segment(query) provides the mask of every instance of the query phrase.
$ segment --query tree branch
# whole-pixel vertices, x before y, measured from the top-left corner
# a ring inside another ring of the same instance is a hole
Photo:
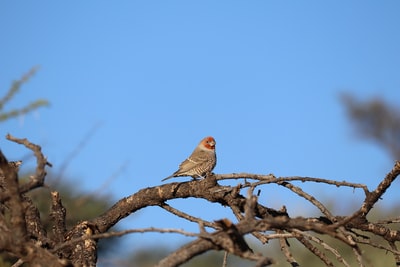
[[[102,214],[93,219],[80,222],[70,229],[66,230],[65,221],[66,211],[57,192],[51,192],[52,206],[51,217],[54,224],[54,237],[50,240],[44,231],[38,211],[31,199],[22,194],[43,185],[46,174],[45,166],[49,164],[41,152],[41,148],[25,139],[20,139],[7,135],[8,140],[21,144],[33,151],[37,160],[36,172],[26,184],[19,185],[17,173],[8,162],[4,155],[0,152],[0,168],[4,182],[0,183],[1,190],[0,223],[0,248],[16,255],[19,259],[16,264],[43,264],[44,259],[53,266],[64,266],[70,264],[77,266],[95,266],[97,259],[97,243],[99,239],[125,235],[131,233],[157,232],[162,233],[176,233],[196,238],[160,261],[157,266],[177,266],[208,250],[221,250],[255,262],[256,266],[266,266],[274,263],[274,259],[254,252],[245,239],[245,235],[253,235],[265,245],[272,239],[279,239],[281,251],[292,266],[299,266],[288,244],[288,240],[296,239],[327,266],[333,266],[337,263],[350,266],[343,254],[331,243],[318,235],[327,236],[347,246],[352,253],[359,266],[363,266],[363,256],[358,244],[366,244],[371,247],[384,250],[392,254],[397,263],[400,258],[400,253],[395,243],[400,240],[400,231],[390,229],[387,225],[398,221],[398,218],[379,220],[375,223],[368,221],[366,216],[400,173],[400,162],[398,162],[374,191],[370,192],[365,185],[319,178],[294,176],[276,178],[273,174],[265,175],[243,173],[235,174],[211,175],[204,179],[185,182],[176,182],[145,188],[118,201]],[[347,216],[335,216],[317,197],[305,192],[300,186],[293,185],[292,181],[320,183],[333,185],[339,188],[343,186],[363,190],[366,196],[362,206],[355,212]],[[154,228],[134,229],[118,232],[108,232],[112,226],[131,214],[149,206],[158,206],[182,219],[199,224],[199,233],[191,233],[181,229]],[[287,188],[319,209],[324,217],[301,217],[291,218],[284,207],[279,211],[260,204],[258,198],[260,190],[257,186],[266,186],[270,184],[277,184]],[[218,218],[211,222],[171,207],[166,202],[173,199],[190,198],[198,198],[229,208],[236,217],[237,223],[224,218]],[[219,186],[218,181],[228,179],[244,179],[244,183],[240,183],[235,186]],[[384,238],[389,245],[383,246],[373,241],[366,241],[366,235]],[[3,210],[9,210],[11,219],[9,224]],[[248,188],[246,197],[242,193],[244,188]],[[210,227],[212,232],[206,232],[205,226]]]
[[[45,169],[46,165],[51,167],[52,165],[53,164],[49,163],[42,153],[41,151],[41,147],[30,142],[26,138],[22,139],[11,136],[13,135],[7,134],[6,138],[9,140],[22,145],[34,152],[34,154],[37,160],[36,174],[30,177],[30,178],[29,182],[22,185],[21,185],[19,190],[21,193],[25,193],[33,189],[44,185],[44,179],[47,173]]]

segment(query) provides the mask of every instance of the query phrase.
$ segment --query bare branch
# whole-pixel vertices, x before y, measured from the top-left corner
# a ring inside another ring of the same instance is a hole
[[[338,251],[334,248],[330,246],[323,240],[315,236],[309,234],[305,232],[299,231],[295,229],[292,231],[294,232],[305,237],[314,242],[320,245],[325,249],[335,255],[336,259],[344,265],[348,267],[351,267]]]
[[[7,191],[6,195],[8,198],[8,202],[7,204],[10,208],[10,220],[14,235],[13,236],[13,243],[20,245],[27,241],[27,232],[25,220],[25,211],[23,207],[21,194],[19,190],[18,179],[17,173],[13,167],[9,165],[7,160],[0,150],[0,169],[4,177],[5,187]]]
[[[227,264],[228,252],[225,251],[223,261],[222,267],[227,267]]]
[[[249,259],[257,262],[257,266],[266,266],[271,265],[274,261],[271,259],[260,254],[254,254],[241,237],[248,229],[248,224],[245,222],[239,222],[237,225],[233,224],[228,220],[225,219],[218,222],[221,226],[223,230],[217,231],[211,234],[201,234],[202,237],[182,247],[159,262],[156,266],[176,266],[187,261],[187,260],[207,251],[212,249],[215,250],[219,250],[223,249],[229,253],[237,255],[246,259]]]
[[[297,240],[304,245],[305,249],[306,248],[315,255],[327,266],[334,267],[334,265],[324,253],[315,246],[309,241],[301,234],[296,233],[297,237]]]
[[[400,254],[396,253],[393,253],[393,254],[396,264],[397,267],[400,263]],[[395,243],[395,242],[390,241],[388,242],[390,246],[393,251],[398,251],[398,249]]]
[[[41,107],[47,106],[49,105],[48,101],[44,99],[40,99],[33,101],[24,107],[5,112],[1,112],[6,104],[20,91],[22,84],[27,82],[37,71],[39,67],[33,67],[29,72],[24,75],[18,80],[14,81],[12,85],[4,96],[0,100],[0,122],[7,120],[11,118],[23,115],[28,113]]]
[[[64,236],[67,230],[66,229],[66,210],[62,203],[60,196],[58,192],[54,191],[55,192],[51,192],[51,198],[52,200],[50,217],[51,217],[54,223],[53,230],[55,242],[58,243],[62,242],[64,240]]]
[[[286,234],[286,237],[285,234],[280,234],[281,235],[282,235],[279,239],[280,248],[283,253],[285,257],[287,262],[291,264],[291,266],[299,266],[296,259],[293,256],[289,248],[289,245],[287,239],[289,237],[296,237],[292,234]],[[278,230],[278,234],[283,232],[282,230]]]
[[[16,138],[12,136],[9,134],[5,137],[9,140],[22,145],[34,152],[34,154],[37,160],[36,174],[30,177],[30,181],[20,186],[19,190],[21,193],[25,193],[33,189],[44,185],[44,179],[46,175],[47,174],[45,169],[46,165],[51,167],[52,165],[47,160],[44,156],[41,151],[41,147],[30,142],[25,138],[25,139]]]
[[[186,182],[176,182],[145,188],[118,201],[102,214],[90,220],[82,221],[67,230],[65,224],[66,210],[57,191],[51,193],[52,207],[51,216],[54,226],[54,238],[49,239],[43,229],[40,216],[32,200],[22,194],[37,187],[44,186],[45,168],[49,164],[41,152],[41,148],[25,139],[19,139],[7,134],[7,139],[23,145],[34,152],[37,162],[36,172],[26,184],[19,185],[16,169],[12,169],[4,156],[0,154],[0,168],[5,182],[1,182],[0,207],[0,249],[13,254],[19,259],[14,266],[24,263],[30,265],[42,263],[44,258],[53,266],[64,266],[70,264],[77,266],[96,266],[98,248],[97,243],[99,239],[122,236],[133,233],[146,233],[151,232],[180,234],[194,239],[160,261],[157,266],[177,266],[188,261],[198,255],[210,250],[225,250],[225,257],[222,261],[226,266],[228,253],[254,261],[255,266],[267,266],[274,263],[274,259],[255,252],[246,241],[246,235],[252,235],[265,245],[272,239],[279,239],[280,248],[287,261],[293,266],[298,266],[294,251],[289,245],[288,239],[296,239],[327,266],[334,266],[336,262],[350,267],[345,254],[340,253],[331,240],[339,241],[351,250],[358,266],[363,266],[364,257],[359,246],[361,244],[391,253],[397,262],[400,258],[400,252],[394,242],[400,241],[400,231],[388,228],[387,224],[400,222],[399,218],[389,219],[381,219],[374,223],[368,220],[366,216],[400,173],[400,163],[396,162],[395,166],[374,191],[370,192],[365,185],[319,178],[294,176],[277,178],[273,175],[248,174],[244,173],[238,174],[209,175],[205,179]],[[362,206],[354,213],[344,216],[335,216],[317,197],[306,192],[299,186],[293,185],[295,181],[327,184],[336,186],[338,191],[340,187],[349,187],[363,190],[366,196]],[[117,232],[109,232],[111,227],[129,215],[149,206],[159,206],[174,215],[199,225],[199,233],[188,232],[183,229],[153,228],[133,229]],[[295,193],[296,197],[305,199],[322,212],[322,217],[291,217],[284,206],[278,210],[260,204],[258,198],[260,190],[258,186],[267,186],[271,184],[281,185]],[[210,203],[216,203],[231,210],[238,221],[233,222],[225,218],[217,218],[212,222],[170,206],[167,202],[173,199],[184,199],[189,197],[203,199]],[[244,179],[244,183],[239,183],[235,186],[219,186],[218,181],[227,179]],[[368,236],[381,237],[390,244],[384,246],[373,240],[367,240]],[[247,187],[247,196],[241,193]],[[11,219],[9,224],[7,220],[8,215]]]
[[[40,107],[48,106],[49,104],[50,103],[46,100],[44,99],[40,99],[30,103],[24,107],[19,109],[14,109],[10,111],[2,113],[0,113],[0,122],[3,121],[16,117],[27,114],[28,113],[39,108]]]
[[[377,224],[389,224],[400,223],[400,217],[395,217],[397,218],[392,218],[379,220],[375,223]]]
[[[286,182],[281,182],[283,183],[278,183],[278,184],[290,189],[292,191],[297,194],[301,197],[305,198],[307,200],[319,209],[330,221],[334,222],[336,219],[324,205],[314,197],[305,192],[299,187],[295,186],[290,183]]]
[[[159,206],[177,216],[185,219],[189,221],[198,223],[203,225],[204,226],[210,227],[216,229],[218,229],[218,226],[214,223],[206,221],[200,218],[195,217],[183,212],[176,209],[165,203],[163,203]]]
[[[365,192],[369,192],[367,187],[363,184],[346,182],[347,181],[338,181],[320,178],[306,177],[297,176],[285,177],[276,177],[272,174],[266,175],[253,174],[247,173],[234,173],[232,174],[219,174],[215,175],[217,180],[238,179],[252,179],[260,181],[259,183],[254,183],[255,187],[261,184],[277,183],[282,182],[298,181],[305,182],[310,182],[323,183],[338,186],[336,187],[344,186],[354,188],[362,188]]]
[[[21,79],[14,82],[4,97],[0,99],[0,110],[2,110],[5,104],[11,100],[15,95],[17,93],[18,93],[20,89],[22,84],[25,83],[37,72],[38,68],[39,67],[34,67],[27,73],[22,76]]]
[[[400,161],[396,161],[394,166],[392,170],[388,173],[384,179],[378,186],[374,191],[367,195],[365,200],[360,210],[363,214],[365,217],[369,212],[373,206],[382,196],[390,186],[400,173]]]
[[[172,233],[181,234],[185,236],[192,237],[197,237],[200,235],[194,233],[188,232],[180,229],[164,228],[148,227],[150,228],[132,229],[122,231],[112,232],[104,232],[106,233],[87,235],[71,239],[65,242],[54,247],[52,250],[54,252],[61,250],[67,247],[86,240],[93,239],[93,240],[98,239],[102,239],[114,237],[120,237],[128,234],[137,233],[157,232],[160,233]]]

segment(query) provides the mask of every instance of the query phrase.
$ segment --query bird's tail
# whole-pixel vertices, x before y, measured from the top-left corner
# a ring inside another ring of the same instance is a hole
[[[171,175],[161,180],[162,182],[166,180],[170,179],[174,177],[174,175]]]

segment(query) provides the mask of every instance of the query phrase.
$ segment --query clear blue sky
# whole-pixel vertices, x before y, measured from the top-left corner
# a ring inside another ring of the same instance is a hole
[[[38,64],[40,69],[7,108],[20,107],[37,98],[47,98],[52,106],[0,125],[0,136],[10,133],[18,137],[25,137],[41,145],[56,173],[67,156],[72,152],[90,129],[99,125],[96,131],[84,148],[69,164],[64,176],[75,182],[78,190],[93,192],[126,163],[126,169],[101,192],[111,194],[117,199],[131,194],[144,187],[159,185],[161,179],[171,174],[204,136],[213,135],[217,142],[218,163],[215,173],[248,172],[281,176],[300,175],[366,183],[372,189],[394,164],[386,153],[374,144],[359,141],[352,130],[339,99],[340,92],[350,92],[364,99],[379,96],[398,104],[400,99],[400,1],[118,1],[112,3],[108,1],[43,1],[37,2],[3,1],[0,5],[0,92],[4,93],[13,80]],[[157,226],[181,227],[180,221],[167,217],[156,208],[150,208],[122,222],[121,228]],[[285,189],[272,186],[264,189],[260,200],[275,209],[287,204],[291,214],[298,215],[309,212],[302,202],[287,203],[290,198]],[[227,214],[203,202],[181,202],[175,204],[189,211],[206,211],[209,219],[219,219]],[[25,150],[0,138],[0,146],[11,160],[27,154]],[[337,188],[312,187],[309,191],[332,196]],[[384,200],[393,203],[394,193],[392,189]],[[23,170],[27,171],[34,163],[27,162]],[[147,235],[132,237],[137,241]]]

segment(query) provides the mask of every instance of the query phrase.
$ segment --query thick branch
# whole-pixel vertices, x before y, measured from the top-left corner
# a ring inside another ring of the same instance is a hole
[[[13,167],[9,165],[7,160],[0,150],[0,168],[3,173],[6,191],[6,196],[8,197],[8,201],[7,205],[9,206],[10,214],[10,218],[11,226],[13,230],[13,243],[17,245],[17,248],[21,248],[23,243],[27,241],[27,233],[25,221],[25,214],[22,202],[22,197],[19,191],[18,181],[18,177],[17,173]]]
[[[396,161],[394,166],[392,170],[388,173],[384,179],[378,186],[374,191],[367,195],[367,196],[361,209],[359,210],[364,214],[362,215],[366,216],[372,208],[376,203],[382,196],[390,186],[400,173],[400,161]]]
[[[400,259],[395,242],[400,240],[400,231],[392,230],[381,223],[372,223],[367,220],[366,215],[400,173],[400,163],[397,161],[393,169],[372,193],[365,185],[319,178],[291,176],[277,178],[273,175],[239,174],[209,175],[206,179],[180,183],[176,182],[143,189],[119,201],[101,215],[90,221],[81,222],[67,232],[65,225],[65,210],[57,193],[52,194],[52,217],[54,224],[55,236],[54,240],[48,240],[42,226],[38,212],[29,198],[23,197],[23,193],[43,185],[46,173],[45,166],[50,165],[41,152],[41,148],[25,139],[20,139],[7,135],[7,139],[23,145],[34,152],[37,160],[36,172],[29,182],[19,186],[16,172],[11,169],[4,155],[0,154],[0,168],[5,175],[4,194],[1,194],[0,199],[10,207],[11,223],[9,224],[0,211],[0,229],[3,234],[0,238],[0,248],[12,253],[28,264],[40,264],[44,259],[53,266],[60,266],[67,263],[58,261],[57,257],[70,260],[75,266],[95,266],[97,258],[97,239],[135,232],[152,231],[169,232],[166,230],[152,228],[127,230],[119,233],[106,233],[110,228],[124,218],[141,209],[150,206],[158,206],[186,220],[200,224],[200,233],[188,233],[183,230],[169,230],[197,238],[161,261],[158,266],[176,266],[208,250],[222,250],[256,262],[256,266],[265,266],[273,263],[272,259],[253,252],[244,239],[245,235],[250,234],[255,236],[264,243],[273,238],[280,238],[281,249],[290,263],[294,266],[298,264],[291,253],[287,242],[289,238],[296,238],[323,262],[330,267],[335,265],[334,259],[325,256],[332,253],[338,262],[350,266],[335,247],[310,234],[322,234],[342,242],[351,249],[358,263],[362,266],[362,255],[358,245],[363,243],[358,232],[366,232],[385,238],[391,246],[385,249],[392,253],[396,261]],[[335,216],[316,197],[306,193],[299,186],[295,186],[289,181],[314,182],[363,189],[366,195],[363,205],[358,211],[348,216]],[[257,186],[265,186],[272,183],[278,184],[290,189],[298,196],[305,198],[318,208],[327,217],[313,218],[298,217],[292,219],[284,208],[277,210],[261,205],[254,194]],[[200,198],[212,203],[217,203],[232,210],[239,222],[233,223],[225,218],[211,223],[165,204],[167,200],[190,197]],[[219,185],[218,180],[244,178],[244,183],[233,187]],[[211,233],[206,232],[204,226],[212,227],[216,230]],[[249,188],[247,197],[242,195],[243,188]],[[378,247],[376,243],[370,242],[370,246]],[[13,246],[17,246],[17,250],[12,250]],[[14,205],[21,205],[14,210]],[[256,180],[249,183],[247,179]],[[25,226],[25,220],[30,224]]]
[[[236,225],[232,224],[230,221],[225,219],[218,222],[223,229],[210,234],[206,233],[201,234],[200,238],[182,247],[159,262],[156,266],[170,267],[177,266],[188,261],[188,260],[209,250],[225,250],[232,254],[239,256],[243,258],[252,260],[257,262],[257,266],[267,266],[273,264],[274,262],[271,258],[265,257],[261,254],[255,254],[247,245],[243,238],[243,235],[250,232],[249,227],[250,225],[246,222],[241,222]]]
[[[245,197],[241,195],[231,187],[227,186],[220,186],[210,177],[206,179],[180,183],[172,183],[161,186],[145,188],[130,196],[122,199],[119,201],[107,211],[90,222],[96,226],[100,233],[105,232],[121,219],[142,208],[149,206],[162,206],[165,201],[172,199],[193,197],[206,199],[211,202],[219,203],[223,205],[238,206],[243,213],[246,201]],[[262,218],[270,216],[285,216],[287,213],[271,209],[259,204],[257,204],[255,212],[257,217]]]
[[[52,198],[51,211],[50,216],[53,221],[54,224],[53,229],[54,237],[54,241],[57,243],[61,242],[64,240],[64,236],[67,230],[66,229],[66,210],[64,206],[62,204],[60,196],[58,192],[54,191],[55,192],[51,192],[51,200]]]

